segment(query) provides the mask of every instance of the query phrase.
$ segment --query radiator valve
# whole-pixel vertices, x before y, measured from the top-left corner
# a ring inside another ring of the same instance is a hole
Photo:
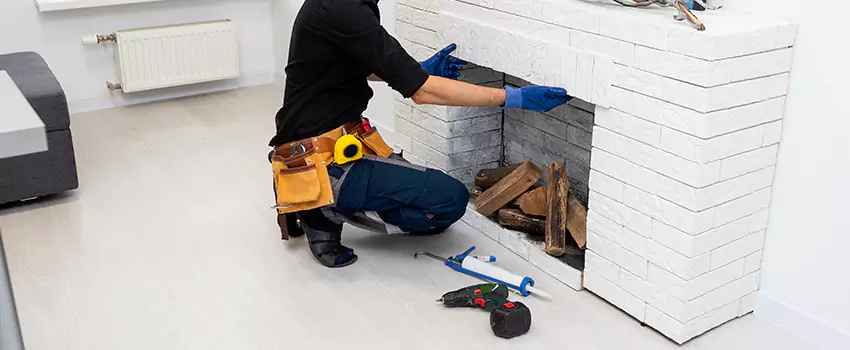
[[[123,87],[121,83],[113,83],[108,81],[106,82],[107,88],[111,91],[116,91],[123,90]]]
[[[82,37],[82,41],[84,45],[92,45],[99,44],[105,42],[116,42],[116,34],[113,33],[108,35],[93,35]]]

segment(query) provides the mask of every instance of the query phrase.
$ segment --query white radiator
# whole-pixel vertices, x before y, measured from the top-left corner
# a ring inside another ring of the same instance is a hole
[[[186,24],[181,25],[123,30],[115,33],[115,39],[117,43],[123,92],[134,92],[232,78],[239,77],[237,41],[233,23],[229,20],[221,21]]]

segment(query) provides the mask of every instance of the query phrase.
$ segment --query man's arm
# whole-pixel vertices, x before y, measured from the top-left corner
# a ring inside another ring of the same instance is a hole
[[[563,88],[543,86],[531,86],[520,88],[515,88],[507,86],[503,89],[479,86],[435,76],[430,76],[425,82],[411,97],[416,104],[431,104],[451,106],[500,106],[504,108],[518,108],[542,112],[548,111],[572,99]]]
[[[430,104],[450,106],[504,106],[506,99],[506,89],[485,87],[435,76],[430,76],[422,87],[412,96],[412,100],[418,104]]]

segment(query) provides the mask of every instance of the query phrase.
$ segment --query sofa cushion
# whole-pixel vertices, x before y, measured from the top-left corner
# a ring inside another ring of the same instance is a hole
[[[0,55],[0,69],[7,72],[44,123],[47,131],[62,130],[68,129],[70,125],[68,107],[65,95],[59,83],[45,61],[39,54],[32,52],[23,52],[10,54]]]
[[[60,130],[47,133],[48,151],[8,158],[0,160],[0,204],[33,197],[55,194],[78,188],[78,179],[71,130]]]

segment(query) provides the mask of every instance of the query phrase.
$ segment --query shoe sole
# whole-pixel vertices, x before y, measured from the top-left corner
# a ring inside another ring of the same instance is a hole
[[[314,255],[315,260],[316,260],[322,265],[326,267],[333,268],[339,268],[348,266],[354,263],[358,260],[359,257],[355,254],[353,258],[345,263],[344,264],[336,265],[331,265],[327,264],[320,259]]]

